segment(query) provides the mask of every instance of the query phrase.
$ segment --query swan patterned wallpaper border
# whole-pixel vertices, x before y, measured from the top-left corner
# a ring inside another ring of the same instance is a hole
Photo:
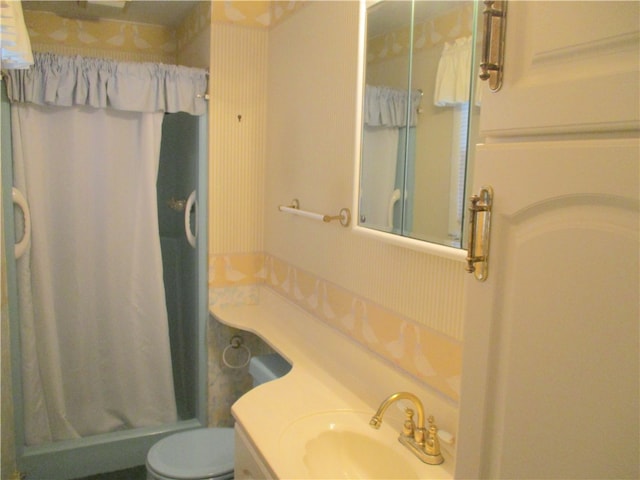
[[[441,46],[447,42],[454,42],[457,38],[472,36],[473,28],[473,3],[466,2],[462,6],[423,23],[416,24],[414,28],[414,54],[425,49]],[[408,55],[410,33],[409,26],[401,29],[385,33],[369,40],[367,44],[367,63],[372,64],[385,61],[396,57]]]
[[[415,320],[384,308],[369,300],[268,254],[262,253],[209,255],[209,305],[238,305],[259,303],[259,285],[267,286],[368,350],[410,375],[427,384],[454,402],[459,400],[462,363],[462,341],[423,325]]]
[[[124,61],[157,62],[168,64],[176,63],[177,48],[176,31],[160,26],[104,19],[97,22],[65,18],[49,12],[25,10],[24,15],[33,50],[37,52],[50,52],[66,55],[80,55],[107,58]]]
[[[39,52],[50,52],[66,55],[79,55],[108,58],[125,61],[176,63],[177,53],[183,49],[206,28],[213,24],[231,24],[244,27],[257,28],[270,28],[286,18],[304,5],[306,0],[288,1],[215,1],[209,2],[201,2],[194,7],[179,27],[175,29],[163,26],[106,19],[93,21],[65,18],[49,12],[29,10],[24,11],[25,22],[27,26],[33,50]]]

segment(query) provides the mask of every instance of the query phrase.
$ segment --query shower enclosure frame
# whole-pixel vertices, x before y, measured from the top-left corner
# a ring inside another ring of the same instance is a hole
[[[12,195],[12,163],[9,103],[6,94],[6,85],[1,81],[2,99],[1,140],[2,150],[2,182],[3,234],[5,238],[7,285],[9,304],[10,337],[16,459],[18,470],[29,478],[66,479],[80,477],[143,465],[149,448],[160,439],[172,433],[207,426],[207,359],[206,328],[208,317],[208,204],[208,122],[206,114],[198,117],[197,174],[197,222],[200,226],[196,245],[198,298],[197,305],[197,348],[195,417],[156,427],[138,428],[95,435],[79,439],[59,441],[37,446],[25,446],[23,424],[21,359],[19,312],[18,314],[15,259],[13,255],[14,223]]]

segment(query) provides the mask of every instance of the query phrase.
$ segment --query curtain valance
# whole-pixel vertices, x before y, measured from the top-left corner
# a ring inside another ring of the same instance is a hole
[[[365,90],[364,107],[363,112],[365,124],[371,126],[398,127],[397,128],[406,126],[407,120],[407,109],[411,100],[409,121],[411,126],[415,126],[417,122],[417,109],[420,103],[422,93],[419,91],[412,91],[410,97],[407,91],[399,90],[383,86],[376,86],[366,85]]]
[[[434,94],[434,105],[442,107],[465,104],[469,102],[471,81],[472,48],[473,44],[472,37],[462,37],[457,39],[452,43],[445,43],[438,66]]]
[[[47,53],[34,53],[35,64],[27,70],[9,70],[7,84],[9,97],[12,102],[26,102],[40,105],[63,106],[90,106],[96,108],[111,108],[125,111],[174,113],[180,111],[196,115],[203,115],[206,111],[206,102],[203,97],[207,88],[207,74],[205,70],[181,66],[150,63],[119,62],[105,59],[89,58],[79,56],[71,57]]]

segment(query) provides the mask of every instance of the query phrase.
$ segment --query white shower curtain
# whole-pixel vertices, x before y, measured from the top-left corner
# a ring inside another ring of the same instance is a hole
[[[366,85],[363,109],[363,120],[362,165],[360,183],[361,192],[359,210],[367,225],[373,228],[385,231],[393,231],[393,213],[394,205],[403,195],[396,190],[398,162],[406,162],[405,157],[399,158],[399,141],[407,136],[400,136],[400,129],[406,127],[408,115],[410,127],[417,124],[417,111],[422,95],[420,91],[409,92],[382,86]]]
[[[156,183],[163,112],[137,113],[85,107],[45,107],[28,104],[14,104],[12,109],[15,179],[16,187],[24,189],[30,205],[32,222],[32,246],[29,254],[18,260],[22,331],[25,433],[27,444],[31,445],[135,427],[155,425],[176,421],[176,414],[158,228]]]
[[[34,66],[26,70],[7,70],[7,87],[11,105],[14,160],[14,185],[23,191],[31,207],[32,237],[30,250],[17,261],[22,353],[23,408],[27,446],[132,428],[170,423],[177,421],[158,224],[156,184],[163,114],[181,111],[198,116],[206,112],[207,71],[174,65],[116,62],[110,60],[34,53]]]
[[[399,128],[373,127],[365,124],[363,129],[362,158],[363,165],[360,182],[361,194],[360,211],[366,219],[366,225],[379,230],[389,231],[393,230],[393,223],[389,221],[389,210],[393,208],[392,199],[395,187],[398,158]]]

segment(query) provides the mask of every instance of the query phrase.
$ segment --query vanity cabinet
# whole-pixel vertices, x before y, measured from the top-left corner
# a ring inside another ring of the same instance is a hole
[[[237,480],[270,480],[276,478],[270,471],[262,458],[253,445],[240,425],[236,423],[235,430],[235,457],[234,478]]]
[[[495,94],[484,89],[480,129],[487,143],[477,146],[472,193],[489,184],[494,192],[488,280],[479,283],[470,275],[466,282],[465,347],[461,395],[456,478],[638,478],[640,445],[638,340],[640,311],[639,258],[639,96],[640,4],[636,2],[576,2],[512,1],[508,4],[504,86]]]

